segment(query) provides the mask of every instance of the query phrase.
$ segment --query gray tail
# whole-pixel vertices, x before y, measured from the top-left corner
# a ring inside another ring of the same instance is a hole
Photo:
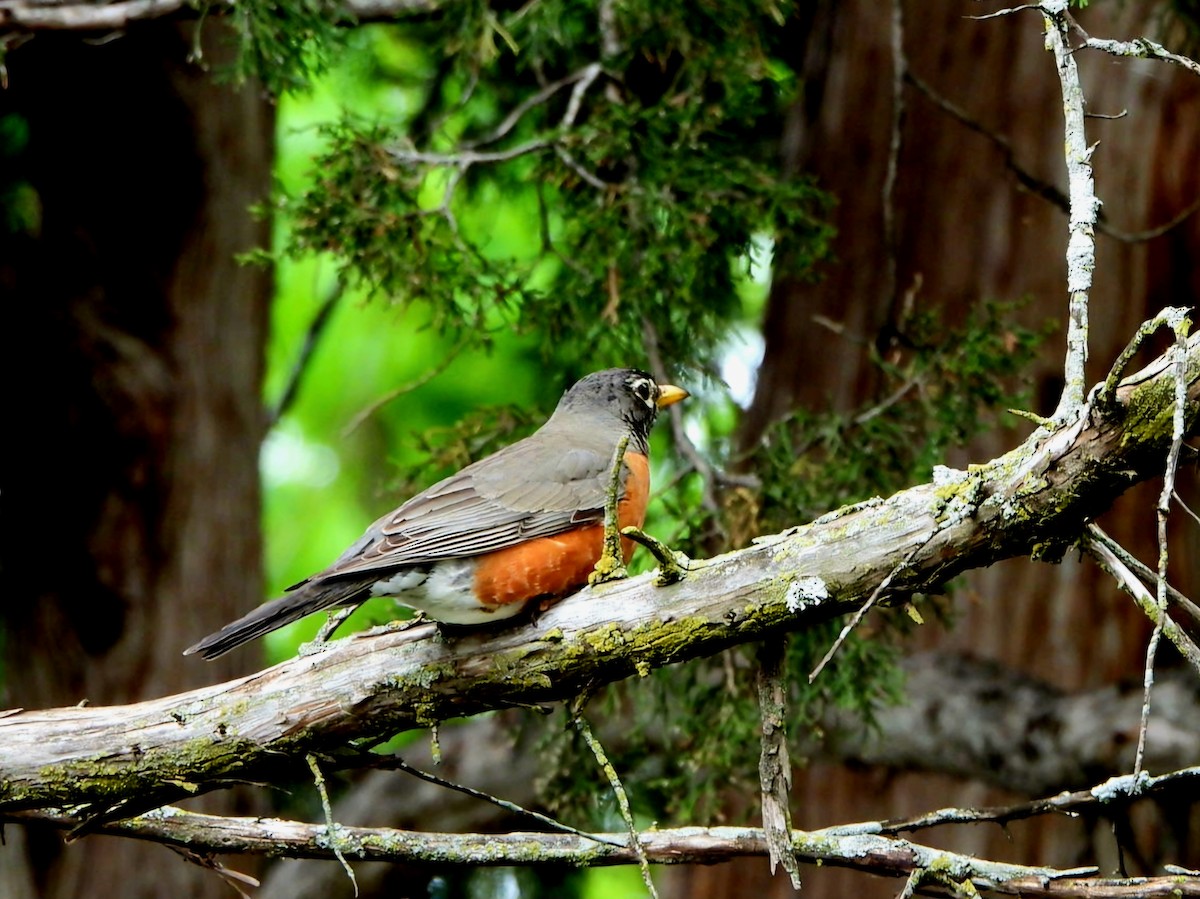
[[[340,604],[351,604],[357,596],[359,602],[368,598],[366,585],[359,581],[317,582],[299,584],[294,592],[265,603],[241,618],[225,626],[184,651],[184,655],[199,654],[202,658],[211,660],[241,645],[315,612]]]

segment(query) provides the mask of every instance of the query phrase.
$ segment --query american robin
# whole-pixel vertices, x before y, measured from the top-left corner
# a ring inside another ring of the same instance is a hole
[[[565,393],[552,416],[538,431],[425,490],[370,526],[331,566],[293,586],[285,596],[266,603],[184,651],[210,659],[309,614],[329,607],[354,607],[374,596],[390,596],[440,622],[456,625],[476,625],[511,618],[536,601],[556,599],[583,585],[602,553],[605,497],[618,444],[628,436],[617,511],[620,527],[642,526],[649,494],[648,436],[659,409],[687,398],[689,392],[672,385],[658,385],[648,373],[633,369],[609,369],[585,376]],[[633,543],[622,537],[625,562],[632,554]]]

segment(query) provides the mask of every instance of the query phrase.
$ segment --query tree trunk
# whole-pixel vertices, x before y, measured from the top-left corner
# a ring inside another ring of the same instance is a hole
[[[273,110],[256,89],[217,86],[211,73],[186,62],[194,27],[154,24],[100,45],[45,34],[10,54],[2,110],[28,122],[29,145],[14,162],[37,212],[6,236],[0,275],[5,287],[8,378],[16,410],[4,499],[9,530],[4,546],[4,706],[45,707],[83,702],[106,705],[162,695],[241,673],[252,661],[231,656],[216,667],[189,663],[181,648],[262,599],[258,454],[265,427],[260,394],[272,277],[268,271],[237,265],[233,255],[270,242],[269,224],[252,220],[247,207],[268,195],[273,151]],[[224,896],[229,889],[217,877],[152,846],[95,837],[64,848],[57,834],[9,831],[0,891],[6,896]],[[227,65],[226,36],[209,34],[210,66]]]

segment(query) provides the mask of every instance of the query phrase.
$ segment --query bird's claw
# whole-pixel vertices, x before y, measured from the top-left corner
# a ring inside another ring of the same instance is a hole
[[[655,586],[666,586],[682,580],[686,575],[690,560],[685,554],[671,550],[665,543],[635,527],[627,527],[621,530],[622,535],[637,542],[649,550],[659,564],[659,569],[654,581]]]

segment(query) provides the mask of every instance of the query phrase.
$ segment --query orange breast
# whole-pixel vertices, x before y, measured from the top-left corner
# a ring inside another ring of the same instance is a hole
[[[497,606],[526,602],[538,598],[560,597],[585,584],[602,552],[603,526],[596,524],[550,537],[538,538],[479,557],[474,580],[475,595],[484,605]],[[618,518],[621,527],[642,527],[649,494],[649,470],[647,456],[628,452],[624,458],[629,471],[625,486],[625,496],[618,502]],[[627,563],[635,547],[632,541],[622,537],[623,556]]]

